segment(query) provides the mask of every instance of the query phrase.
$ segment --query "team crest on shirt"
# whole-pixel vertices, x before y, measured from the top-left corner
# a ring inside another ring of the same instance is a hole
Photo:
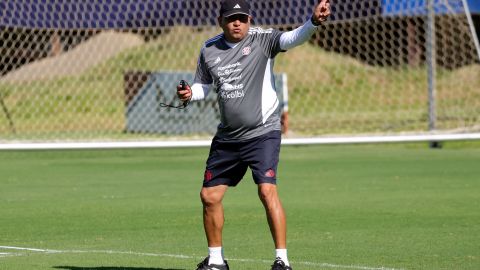
[[[242,55],[243,55],[245,56],[250,54],[251,52],[251,48],[249,45],[248,47],[244,47],[242,50]]]

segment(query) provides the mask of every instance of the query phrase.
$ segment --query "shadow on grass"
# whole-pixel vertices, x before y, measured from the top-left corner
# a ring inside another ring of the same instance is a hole
[[[185,270],[187,269],[169,268],[156,268],[136,267],[132,267],[112,266],[107,266],[91,267],[71,266],[54,266],[53,268],[57,269],[76,270]]]

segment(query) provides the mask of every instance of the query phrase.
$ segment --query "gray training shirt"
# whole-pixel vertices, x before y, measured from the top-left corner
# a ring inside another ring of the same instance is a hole
[[[218,127],[216,136],[228,140],[243,140],[253,138],[274,130],[281,130],[279,104],[275,88],[273,74],[274,57],[281,51],[279,40],[283,32],[272,29],[263,29],[256,27],[251,27],[246,37],[232,48],[227,44],[223,33],[205,42],[200,54],[194,82],[205,85],[213,84],[213,88],[217,94],[217,100],[219,105],[221,121]]]

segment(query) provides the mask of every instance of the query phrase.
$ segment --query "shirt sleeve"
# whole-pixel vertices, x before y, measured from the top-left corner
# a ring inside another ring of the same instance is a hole
[[[317,27],[312,24],[311,20],[309,20],[301,26],[291,31],[286,32],[281,35],[280,40],[280,46],[282,50],[287,50],[295,47],[302,44],[308,40],[309,40],[312,35],[316,31]]]
[[[200,100],[204,99],[208,94],[211,87],[211,85],[210,84],[206,84],[194,83],[191,87],[192,92],[192,96],[191,100],[193,101]]]
[[[211,84],[213,83],[213,79],[209,71],[205,61],[204,50],[205,52],[205,47],[202,47],[197,63],[197,67],[195,76],[194,83],[205,84]]]
[[[191,87],[192,92],[192,96],[191,100],[199,100],[204,99],[207,95],[210,89],[211,84],[213,83],[213,79],[209,71],[205,61],[204,51],[205,47],[202,47],[197,63],[197,67],[196,71],[193,85]]]

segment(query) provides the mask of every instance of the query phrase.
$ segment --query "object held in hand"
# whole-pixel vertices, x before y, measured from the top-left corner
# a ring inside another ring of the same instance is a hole
[[[160,106],[163,107],[180,109],[184,109],[188,106],[191,99],[191,97],[187,100],[183,101],[183,103],[182,104],[177,106],[170,104],[163,103],[159,103]],[[190,89],[190,91],[191,91],[190,87],[186,81],[185,80],[181,80],[179,85],[180,85],[182,90]]]
[[[181,87],[186,90],[187,89],[187,85],[190,90],[191,92],[191,89],[187,82],[185,80],[181,80],[180,83]],[[187,107],[191,99],[191,96],[189,99],[184,101],[183,104],[184,107]]]

